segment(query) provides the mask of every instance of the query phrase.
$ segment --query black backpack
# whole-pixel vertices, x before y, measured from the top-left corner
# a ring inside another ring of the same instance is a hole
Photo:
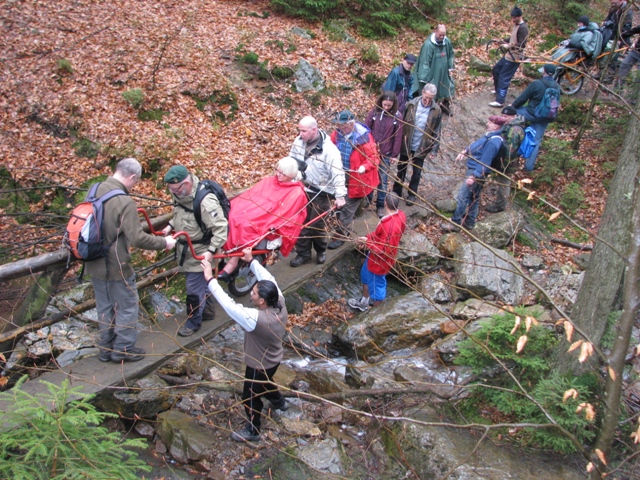
[[[225,219],[229,220],[229,214],[231,206],[230,202],[223,188],[217,182],[210,180],[204,180],[199,182],[193,204],[193,211],[196,221],[204,233],[206,234],[206,226],[202,223],[201,210],[201,204],[203,200],[208,194],[213,193],[216,197],[222,209]]]

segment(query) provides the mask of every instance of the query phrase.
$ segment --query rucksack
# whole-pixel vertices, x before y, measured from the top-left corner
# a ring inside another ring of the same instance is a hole
[[[503,141],[501,147],[497,156],[493,159],[491,167],[503,173],[506,172],[509,167],[519,156],[519,149],[524,137],[524,119],[521,117],[517,117],[513,121],[504,125],[500,132]]]
[[[594,59],[598,57],[602,51],[603,43],[603,37],[602,33],[598,28],[597,24],[595,22],[591,22],[590,27],[594,26],[596,28],[592,28],[593,35],[589,43],[589,46],[592,51],[590,58]]]
[[[556,119],[557,117],[560,105],[560,91],[555,87],[551,87],[546,83],[544,78],[541,80],[546,87],[542,101],[535,107],[534,114],[537,119],[552,121]]]
[[[91,187],[84,201],[73,209],[65,233],[65,243],[73,255],[78,259],[85,261],[89,261],[104,257],[108,254],[111,244],[107,245],[103,244],[103,230],[104,204],[113,197],[127,193],[120,189],[111,190],[100,197],[95,196],[100,183],[96,183]]]
[[[521,157],[528,159],[531,155],[537,144],[536,141],[536,133],[535,129],[531,126],[530,126],[525,129],[525,135],[523,140],[519,148],[518,152]]]
[[[211,235],[206,226],[202,221],[201,206],[203,200],[207,195],[211,194],[215,195],[220,205],[224,215],[227,220],[229,219],[229,214],[231,206],[229,199],[220,184],[211,180],[203,180],[198,183],[193,203],[193,210],[177,202],[176,206],[180,207],[189,212],[192,212],[198,225],[201,229],[205,237],[199,242],[193,242],[196,243],[207,243],[211,240]]]

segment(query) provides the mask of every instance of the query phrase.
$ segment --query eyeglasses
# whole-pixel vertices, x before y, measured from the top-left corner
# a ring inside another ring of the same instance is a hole
[[[276,168],[275,171],[276,176],[281,176],[287,179],[292,180],[294,177],[289,176],[280,171]]]
[[[179,192],[185,183],[186,181],[186,179],[178,183],[173,184],[169,184],[167,185],[169,190],[171,193],[175,193]]]

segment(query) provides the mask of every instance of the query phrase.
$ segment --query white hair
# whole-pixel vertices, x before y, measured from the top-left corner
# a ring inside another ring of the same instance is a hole
[[[277,164],[277,168],[281,173],[290,178],[294,180],[300,180],[301,176],[299,172],[298,162],[293,158],[288,156],[280,159]]]
[[[423,87],[422,92],[424,93],[426,92],[427,93],[435,95],[437,94],[437,88],[434,84],[428,83]]]

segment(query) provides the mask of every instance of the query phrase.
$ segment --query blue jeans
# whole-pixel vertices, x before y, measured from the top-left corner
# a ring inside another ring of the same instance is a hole
[[[496,102],[504,104],[510,83],[518,68],[521,63],[508,61],[503,56],[493,67],[492,72],[496,94]]]
[[[536,133],[535,137],[536,145],[530,157],[525,162],[524,170],[530,173],[534,169],[543,136],[550,122],[548,121],[541,121],[529,113],[528,109],[524,106],[517,109],[517,113],[525,118],[528,124],[533,127]]]
[[[457,199],[457,207],[451,221],[468,229],[474,228],[479,211],[479,205],[480,197],[484,184],[484,180],[476,178],[474,183],[470,186],[465,181],[460,189]],[[465,175],[465,179],[473,175],[473,170],[468,170]]]
[[[377,187],[377,194],[376,207],[384,207],[386,195],[387,195],[388,182],[390,167],[390,157],[382,156],[381,160],[379,164],[379,174],[380,182]]]

